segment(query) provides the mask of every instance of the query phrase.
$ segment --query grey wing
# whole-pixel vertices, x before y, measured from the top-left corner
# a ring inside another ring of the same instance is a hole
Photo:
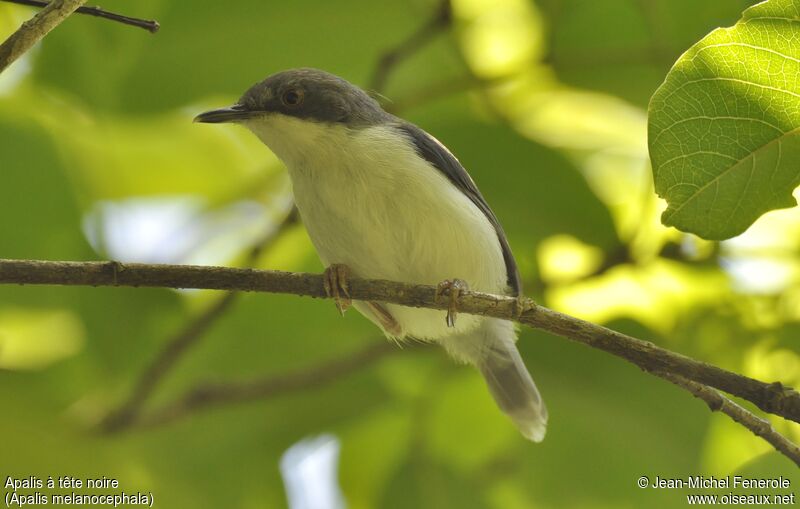
[[[519,271],[504,232],[498,220],[466,170],[449,150],[437,140],[415,125],[400,120],[397,127],[411,139],[420,155],[440,171],[480,209],[494,227],[501,246],[507,272],[507,281],[515,296],[520,296],[522,291]]]

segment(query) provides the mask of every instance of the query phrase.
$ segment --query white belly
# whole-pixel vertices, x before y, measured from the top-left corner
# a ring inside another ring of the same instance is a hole
[[[335,130],[317,134],[312,148],[298,155],[296,148],[275,151],[287,164],[293,184],[296,203],[313,242],[324,264],[341,263],[348,265],[354,276],[435,285],[445,279],[459,278],[466,281],[471,289],[495,293],[505,293],[507,285],[507,276],[501,248],[494,228],[481,211],[442,174],[417,155],[411,144],[399,145],[386,127],[373,127],[358,131]],[[482,318],[460,314],[455,329],[446,327],[444,312],[391,305],[386,305],[407,336],[433,340],[472,329],[480,323]]]

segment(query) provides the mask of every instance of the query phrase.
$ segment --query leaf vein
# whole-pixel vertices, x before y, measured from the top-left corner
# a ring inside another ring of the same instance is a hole
[[[697,115],[692,117],[682,119],[674,122],[660,131],[657,136],[653,139],[653,143],[656,143],[662,135],[676,126],[688,122],[698,120],[707,120],[711,121],[720,120],[747,121],[757,122],[767,126],[783,134],[785,131],[779,127],[765,120],[754,118],[731,116],[715,116]]]
[[[702,186],[697,186],[697,190],[682,203],[672,210],[666,219],[670,218],[679,212],[690,202],[711,185],[716,183],[722,179],[725,175],[738,168],[742,161],[738,161],[737,163],[724,170],[718,175]],[[782,136],[774,139],[760,147],[747,156],[747,158],[755,158],[756,154],[761,151],[767,149],[775,143],[779,145],[786,136],[795,135],[800,132],[800,128],[787,132]]]
[[[674,161],[678,160],[683,159],[697,155],[712,155],[721,157],[737,162],[740,160],[736,158],[727,154],[717,152],[713,151],[707,151],[701,150],[690,153],[680,155],[669,159],[661,163],[662,167]]]
[[[793,57],[769,48],[745,43],[733,42],[726,43],[722,43],[703,46],[692,56],[690,60],[694,60],[699,54],[708,49],[714,48],[734,46],[751,48],[752,49],[767,52],[795,62],[800,63],[800,59]]]
[[[755,17],[749,18],[743,21],[742,24],[745,24],[751,21],[764,20],[777,20],[793,22],[800,22],[800,19],[776,16],[761,16],[759,17]]]
[[[687,81],[670,92],[662,101],[665,102],[673,95],[689,85],[711,81],[729,81],[757,87],[787,94],[800,99],[800,94],[789,90],[779,88],[752,82],[743,79],[724,77],[711,77],[709,78],[699,78],[701,79]]]

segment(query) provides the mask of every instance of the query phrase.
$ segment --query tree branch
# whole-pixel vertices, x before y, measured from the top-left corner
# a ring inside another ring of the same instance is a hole
[[[384,89],[389,76],[396,65],[403,60],[409,57],[430,41],[437,35],[449,27],[452,21],[452,10],[450,0],[442,0],[434,15],[425,23],[399,44],[382,54],[379,59],[372,77],[369,83],[369,89],[381,93]]]
[[[777,432],[768,421],[755,415],[710,387],[688,380],[681,376],[670,373],[654,373],[657,375],[692,393],[696,397],[706,402],[711,411],[719,411],[727,415],[736,422],[749,429],[752,433],[768,442],[778,451],[793,461],[796,465],[800,466],[800,448],[785,437]]]
[[[325,385],[343,376],[370,365],[377,360],[400,351],[394,345],[382,339],[342,358],[322,362],[287,373],[278,375],[269,375],[248,381],[220,383],[208,383],[195,387],[176,400],[127,422],[125,426],[104,431],[120,431],[125,428],[149,428],[175,421],[197,411],[214,406],[225,405],[273,397]]]
[[[239,294],[232,291],[226,293],[205,311],[187,323],[185,327],[167,342],[153,361],[139,375],[129,396],[118,408],[108,413],[101,423],[100,428],[104,431],[109,432],[125,428],[137,420],[137,416],[146,401],[152,394],[160,383],[190,348],[195,345],[204,334],[232,305]]]
[[[699,361],[604,327],[539,306],[530,300],[475,292],[464,292],[458,299],[458,307],[461,312],[512,320],[600,349],[629,361],[648,372],[669,372],[748,400],[765,411],[800,423],[800,393],[777,382],[769,384]],[[321,275],[313,274],[216,267],[146,264],[122,264],[118,262],[73,262],[0,259],[0,284],[38,284],[189,288],[267,292],[326,298]],[[446,309],[449,303],[435,297],[435,287],[386,281],[353,278],[350,282],[350,294],[353,299],[386,302],[415,307]]]
[[[398,114],[403,111],[414,108],[440,98],[447,97],[451,95],[501,83],[507,79],[506,77],[487,79],[479,78],[473,74],[469,74],[464,76],[458,76],[445,78],[437,82],[430,83],[418,91],[409,93],[404,96],[393,98],[391,102],[384,105],[384,109],[391,113]]]
[[[87,0],[54,0],[32,18],[22,24],[20,28],[4,41],[0,47],[0,73],[4,71],[7,67],[26,52],[37,42],[63,21]]]
[[[126,427],[135,421],[144,404],[160,383],[177,364],[180,359],[196,344],[218,319],[224,315],[234,304],[239,294],[235,290],[226,293],[202,313],[189,321],[184,328],[171,338],[152,362],[139,376],[129,397],[116,410],[109,412],[99,427],[106,431],[112,431]],[[254,245],[247,256],[246,266],[254,264],[263,251],[288,228],[299,221],[298,210],[294,207],[275,229]]]
[[[102,8],[95,6],[81,6],[73,12],[94,16],[145,29],[152,33],[158,32],[160,26],[156,20],[147,20],[123,15],[103,10]],[[1,0],[6,2],[35,7],[47,7],[51,2],[44,0]]]

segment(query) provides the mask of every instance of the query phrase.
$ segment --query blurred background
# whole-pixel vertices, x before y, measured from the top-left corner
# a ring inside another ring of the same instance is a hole
[[[157,35],[87,16],[73,16],[0,76],[0,258],[99,260],[212,264],[317,272],[323,269],[293,209],[287,177],[278,160],[245,129],[191,124],[195,113],[233,103],[246,88],[273,72],[302,65],[322,68],[379,93],[387,108],[424,128],[448,145],[470,172],[504,225],[520,267],[526,293],[543,304],[756,378],[800,386],[800,211],[771,211],[741,237],[715,244],[659,225],[664,205],[653,192],[646,145],[646,103],[678,56],[715,27],[735,24],[748,0],[453,0],[446,17],[438,0],[240,1],[106,0],[102,8],[161,22]],[[388,346],[374,327],[354,311],[341,318],[331,302],[285,296],[169,290],[0,286],[0,475],[17,477],[70,475],[116,477],[124,490],[153,492],[157,508],[607,508],[684,506],[686,490],[641,490],[637,477],[704,475],[797,476],[793,464],[725,416],[712,414],[701,401],[615,357],[526,328],[519,347],[550,408],[550,426],[543,444],[528,443],[495,407],[476,370],[453,364],[438,348]],[[4,39],[35,11],[0,2],[0,34]],[[774,417],[773,426],[797,442],[800,426]]]

